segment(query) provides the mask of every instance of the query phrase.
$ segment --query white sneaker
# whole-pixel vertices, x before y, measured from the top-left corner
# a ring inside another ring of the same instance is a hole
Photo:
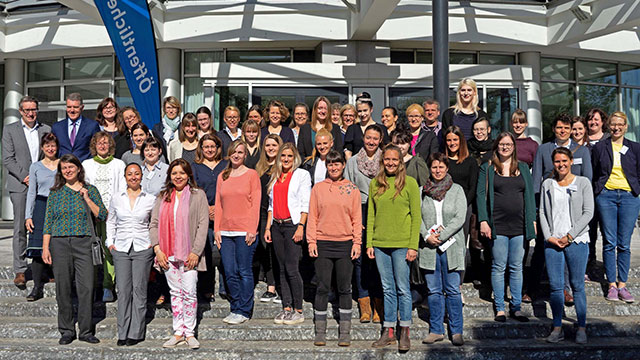
[[[234,318],[233,316],[228,322],[228,324],[233,325],[238,325],[243,323],[249,320],[249,318],[244,316],[240,314],[234,314]]]
[[[229,313],[229,315],[222,320],[225,323],[229,323],[230,320],[234,317],[235,317],[236,314],[234,313]]]
[[[179,345],[185,342],[185,341],[184,337],[176,338],[176,337],[172,335],[170,339],[166,341],[163,345],[164,348],[174,348]]]
[[[192,349],[197,349],[200,347],[200,343],[199,342],[195,337],[196,336],[191,336],[186,339],[186,341],[187,345]]]

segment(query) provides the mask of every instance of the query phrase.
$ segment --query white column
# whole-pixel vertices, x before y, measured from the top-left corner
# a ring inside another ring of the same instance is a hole
[[[528,122],[528,136],[529,136],[539,143],[541,143],[543,136],[541,101],[541,87],[540,72],[541,68],[540,61],[540,52],[523,52],[519,54],[519,64],[529,66],[532,68],[532,81],[526,84],[526,107]]]
[[[158,64],[161,82],[161,98],[163,99],[169,96],[174,96],[179,99],[181,99],[181,53],[180,49],[168,48],[160,48],[158,51]]]
[[[19,107],[19,102],[24,93],[24,81],[25,77],[24,72],[25,63],[23,59],[7,58],[4,64],[4,76],[5,82],[4,101],[3,124],[6,125],[20,120]],[[2,209],[1,213],[4,220],[13,220],[13,211],[11,202],[9,197],[9,193],[6,189],[6,181],[2,181]],[[2,175],[3,179],[6,179],[7,175],[6,169],[3,168]]]

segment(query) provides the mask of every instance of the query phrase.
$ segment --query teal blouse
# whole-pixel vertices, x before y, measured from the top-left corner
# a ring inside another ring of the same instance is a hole
[[[51,235],[55,237],[78,236],[91,236],[91,230],[87,222],[87,218],[85,202],[80,192],[73,190],[66,186],[58,190],[51,191],[48,197],[44,223],[43,234]],[[96,220],[102,221],[106,220],[108,212],[103,203],[99,192],[95,186],[91,185],[86,185],[90,199],[99,207],[99,212]]]

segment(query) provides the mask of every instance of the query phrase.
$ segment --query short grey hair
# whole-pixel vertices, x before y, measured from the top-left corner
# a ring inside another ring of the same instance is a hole
[[[71,93],[66,96],[66,100],[69,101],[69,100],[74,101],[79,101],[81,105],[82,103],[83,105],[83,100],[82,96],[78,93]]]
[[[32,102],[36,104],[36,110],[39,106],[39,103],[37,99],[36,98],[32,96],[26,95],[21,98],[19,102],[19,108],[22,109],[23,109],[23,103],[28,102]]]
[[[427,106],[428,105],[434,105],[434,103],[437,107],[437,110],[440,111],[440,105],[438,101],[430,98],[423,102],[423,108]]]

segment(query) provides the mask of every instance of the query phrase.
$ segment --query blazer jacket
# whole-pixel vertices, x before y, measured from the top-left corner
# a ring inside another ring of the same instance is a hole
[[[52,133],[57,136],[59,143],[59,156],[66,154],[74,154],[81,162],[91,157],[89,148],[91,139],[94,134],[101,130],[97,121],[81,116],[81,122],[79,128],[76,132],[76,138],[73,147],[70,142],[68,128],[68,118],[65,118],[52,125]]]
[[[598,142],[593,148],[592,152],[593,172],[593,189],[596,196],[604,189],[612,170],[613,164],[613,155],[612,142],[611,137]],[[621,152],[621,163],[624,174],[631,188],[633,196],[637,197],[640,193],[640,143],[629,140],[625,138],[623,141],[623,146],[626,146],[628,150],[623,154]]]
[[[311,156],[314,148],[312,140],[312,131],[309,122],[301,127],[299,131],[297,148],[300,155],[302,159],[304,159]],[[333,138],[333,149],[342,153],[343,147],[342,133],[339,127],[334,125],[331,131]]]
[[[22,125],[22,119],[18,121],[4,126],[2,136],[2,161],[3,165],[7,170],[6,187],[9,192],[20,192],[27,191],[27,185],[22,182],[29,174],[29,169],[32,163],[41,159],[44,156],[40,150],[38,159],[32,159],[31,155]],[[51,128],[47,125],[36,123],[39,140],[45,133],[51,132]]]

